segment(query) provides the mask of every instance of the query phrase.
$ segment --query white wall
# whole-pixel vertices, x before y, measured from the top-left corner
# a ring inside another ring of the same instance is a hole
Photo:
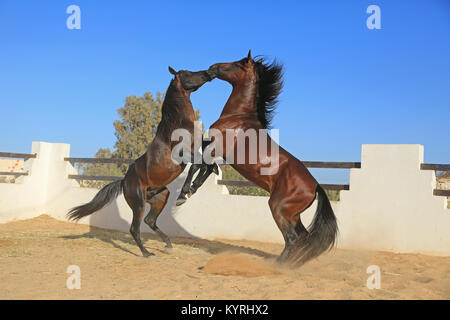
[[[341,245],[345,247],[390,250],[401,252],[421,252],[450,253],[450,212],[447,208],[447,198],[440,196],[433,196],[433,190],[436,186],[436,179],[434,170],[419,170],[424,158],[424,148],[420,145],[362,145],[361,169],[351,169],[350,178],[350,190],[341,192],[341,204],[339,212],[339,217],[341,229]]]
[[[450,256],[450,211],[446,206],[446,198],[431,195],[436,183],[434,171],[419,170],[423,159],[423,145],[362,145],[362,169],[350,169],[350,191],[341,191],[341,202],[331,202],[338,219],[340,231],[338,246],[344,248],[356,248],[405,252],[423,252]],[[187,170],[168,187],[171,192],[168,204],[158,220],[159,227],[171,236],[184,236],[210,238],[244,239],[282,243],[283,239],[271,215],[267,202],[268,197],[238,196],[228,194],[226,187],[217,185],[217,176],[211,176],[197,193],[179,208],[174,205]],[[77,182],[66,177],[76,172],[71,164],[62,159],[70,156],[70,145],[39,142],[33,142],[32,153],[38,153],[37,159],[30,159],[25,162],[25,170],[30,170],[30,176],[21,177],[17,184],[0,184],[0,223],[18,219],[26,219],[45,213],[63,221],[69,208],[90,201],[99,190],[79,187]],[[128,231],[132,216],[131,210],[121,195],[102,210],[81,220],[80,223],[117,230]],[[316,203],[301,215],[303,223],[308,226],[315,211]],[[149,228],[143,223],[141,229],[150,232]]]

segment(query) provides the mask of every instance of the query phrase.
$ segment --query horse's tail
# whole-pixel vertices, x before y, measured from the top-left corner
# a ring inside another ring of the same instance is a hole
[[[316,190],[318,194],[318,204],[314,218],[311,224],[308,228],[308,232],[305,236],[301,236],[292,248],[288,260],[295,266],[299,266],[312,259],[318,256],[324,252],[331,249],[334,245],[338,234],[338,230],[337,221],[329,200],[326,193],[320,185],[317,186]],[[301,223],[300,219],[297,223]]]
[[[97,211],[102,208],[111,201],[116,198],[122,193],[123,185],[123,180],[118,180],[120,181],[115,181],[103,187],[95,196],[91,201],[83,205],[78,206],[73,208],[68,212],[67,216],[69,220],[74,220],[76,221]]]

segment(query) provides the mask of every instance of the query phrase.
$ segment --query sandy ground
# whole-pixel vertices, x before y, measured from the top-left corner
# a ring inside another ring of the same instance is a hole
[[[145,246],[157,256],[151,259],[141,257],[140,252],[129,234],[54,220],[48,216],[43,215],[34,219],[0,224],[0,299],[7,299],[450,299],[450,257],[438,257],[415,254],[397,254],[386,252],[335,250],[295,270],[280,268],[274,263],[276,256],[283,249],[280,245],[247,241],[173,239],[174,249],[169,252],[158,238],[151,234],[143,234]],[[366,286],[367,275],[366,270],[369,265],[378,265],[381,269],[381,289],[369,290]],[[65,284],[69,275],[66,271],[69,265],[79,265],[81,272],[81,290],[68,290]]]

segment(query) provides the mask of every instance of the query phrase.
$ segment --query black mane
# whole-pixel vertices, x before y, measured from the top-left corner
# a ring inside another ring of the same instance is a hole
[[[278,97],[282,90],[283,86],[283,66],[275,61],[266,64],[264,60],[261,62],[255,62],[255,67],[257,75],[256,105],[258,118],[264,128],[269,128],[273,117],[273,113],[276,108],[278,101]]]

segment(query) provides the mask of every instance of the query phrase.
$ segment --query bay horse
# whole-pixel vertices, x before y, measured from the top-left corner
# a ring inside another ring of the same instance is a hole
[[[248,160],[249,144],[245,144],[246,160],[244,164],[238,164],[236,151],[232,160],[226,150],[237,151],[236,138],[226,142],[226,131],[230,129],[247,131],[249,129],[259,130],[268,128],[283,85],[283,67],[275,61],[268,63],[261,59],[253,61],[250,51],[245,59],[229,63],[218,63],[211,66],[209,70],[212,75],[231,84],[232,92],[227,101],[218,120],[210,128],[210,137],[214,140],[212,130],[220,132],[222,141],[218,144],[214,141],[226,163],[230,163],[244,177],[270,193],[270,197],[268,203],[274,219],[284,238],[285,246],[277,261],[289,263],[294,266],[299,266],[333,247],[338,231],[337,222],[329,200],[325,192],[301,161],[279,146],[278,165],[277,172],[270,175],[260,175],[260,169],[264,166],[258,153],[256,164],[250,164]],[[318,203],[314,218],[307,230],[301,222],[300,214],[310,207],[318,194]],[[274,142],[264,130],[267,140],[267,151]],[[258,134],[256,148],[260,149],[259,144],[261,138]],[[268,157],[272,155],[269,150]],[[226,144],[231,144],[232,148]]]
[[[167,90],[162,107],[162,116],[157,128],[156,134],[145,153],[131,164],[123,179],[109,184],[102,188],[89,203],[72,208],[68,213],[68,219],[73,220],[78,220],[99,210],[123,192],[127,203],[133,211],[133,217],[130,229],[131,234],[145,258],[155,254],[149,252],[143,245],[140,238],[140,227],[145,211],[145,202],[149,203],[151,208],[144,221],[149,227],[159,235],[166,244],[166,248],[173,248],[168,236],[159,229],[156,224],[157,219],[166,204],[169,197],[169,191],[166,186],[182,173],[187,163],[173,162],[172,149],[180,142],[171,140],[173,130],[186,129],[193,137],[191,147],[191,160],[196,151],[194,147],[194,110],[189,96],[204,84],[213,79],[208,70],[193,72],[184,70],[176,71],[169,67],[169,72],[174,75]]]

